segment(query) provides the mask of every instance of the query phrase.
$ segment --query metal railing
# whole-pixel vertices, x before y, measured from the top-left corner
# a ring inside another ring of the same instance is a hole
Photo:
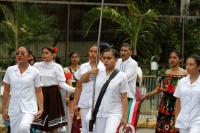
[[[156,95],[148,98],[145,100],[143,102],[141,106],[139,120],[145,120],[148,124],[149,119],[155,119],[157,116],[157,112],[159,105],[160,98],[162,97],[162,93],[160,93]],[[142,95],[144,95],[152,91],[157,87],[159,79],[161,78],[159,77],[154,76],[146,75],[148,76],[143,76],[143,81],[141,87],[142,91]]]

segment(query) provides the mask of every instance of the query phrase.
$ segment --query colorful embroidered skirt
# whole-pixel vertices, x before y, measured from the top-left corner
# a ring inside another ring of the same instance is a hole
[[[176,98],[172,96],[169,97],[164,95],[161,99],[160,101],[160,105],[159,107],[157,120],[156,125],[156,132],[154,133],[178,133],[180,132],[176,129],[175,128],[175,110],[174,112],[175,106]]]

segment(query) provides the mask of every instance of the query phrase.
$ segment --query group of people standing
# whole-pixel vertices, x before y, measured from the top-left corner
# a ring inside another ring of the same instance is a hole
[[[84,63],[79,66],[79,54],[73,51],[70,55],[71,66],[63,68],[56,59],[55,51],[50,47],[44,47],[42,50],[42,62],[34,62],[35,58],[27,47],[22,46],[15,52],[17,64],[7,68],[3,81],[4,83],[4,88],[2,104],[2,115],[4,120],[10,121],[11,133],[29,133],[31,127],[44,132],[57,133],[59,128],[66,127],[67,133],[71,133],[71,126],[74,113],[81,116],[82,133],[115,133],[120,125],[126,127],[128,114],[128,104],[131,99],[135,99],[136,84],[141,87],[141,70],[135,60],[131,58],[132,52],[132,46],[125,42],[121,47],[119,53],[106,43],[102,43],[99,49],[96,44],[90,47],[88,53],[88,62]],[[149,97],[157,94],[163,91],[163,97],[161,98],[156,125],[156,133],[200,133],[200,91],[199,87],[200,81],[199,75],[200,67],[200,56],[194,54],[186,59],[186,70],[182,69],[179,65],[182,60],[182,54],[177,51],[171,51],[169,58],[171,69],[167,70],[161,78],[158,87],[153,91],[142,96],[140,100],[143,101]],[[93,131],[89,130],[90,122],[91,118],[93,118],[94,127]],[[91,111],[92,103],[94,101],[95,109]],[[7,112],[7,105],[10,95],[9,107]],[[116,72],[115,76],[110,80],[111,75]],[[93,97],[93,90],[95,87],[95,94]],[[77,110],[81,108],[81,113]]]

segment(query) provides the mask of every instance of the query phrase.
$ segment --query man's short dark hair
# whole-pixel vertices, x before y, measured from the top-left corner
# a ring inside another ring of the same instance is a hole
[[[124,45],[123,43],[121,47],[128,47],[131,52],[132,50],[132,46],[128,43],[124,43]]]

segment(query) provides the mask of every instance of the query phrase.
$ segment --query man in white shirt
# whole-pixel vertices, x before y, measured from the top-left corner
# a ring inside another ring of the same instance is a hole
[[[127,77],[129,88],[129,92],[128,90],[127,97],[130,98],[135,98],[136,83],[137,75],[137,69],[138,65],[136,61],[131,58],[132,52],[132,48],[130,44],[126,43],[124,43],[121,47],[120,51],[120,55],[121,57],[116,64],[116,67],[122,71],[123,72],[124,72]]]

